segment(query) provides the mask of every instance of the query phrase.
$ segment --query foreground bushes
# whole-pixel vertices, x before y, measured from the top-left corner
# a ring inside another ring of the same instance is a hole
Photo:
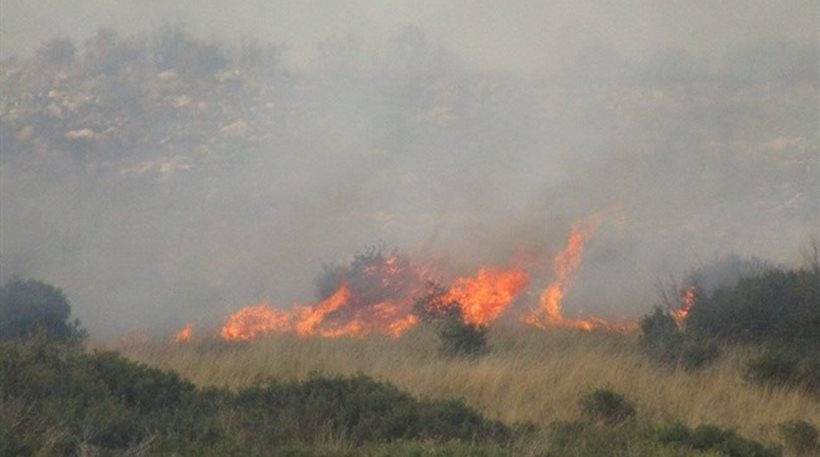
[[[85,337],[85,333],[81,328],[78,320],[70,321],[71,309],[70,304],[61,290],[42,282],[34,280],[22,280],[18,278],[13,278],[0,287],[0,341],[31,336],[36,333],[40,333],[52,338],[72,342],[79,342]]]
[[[752,344],[765,348],[763,355],[748,362],[745,374],[747,380],[754,383],[780,386],[798,386],[816,394],[820,394],[820,342],[820,266],[815,263],[806,268],[790,270],[771,267],[764,269],[750,269],[748,275],[735,278],[724,285],[716,284],[711,292],[700,288],[682,327],[668,311],[658,308],[641,319],[639,343],[641,348],[650,358],[663,364],[680,366],[689,370],[704,367],[719,356],[719,344]],[[692,276],[704,280],[701,273]]]
[[[191,455],[276,455],[274,448],[311,444],[319,437],[337,437],[353,444],[411,439],[491,443],[503,443],[510,439],[510,429],[498,422],[488,420],[459,400],[443,401],[419,400],[389,385],[361,376],[347,378],[315,376],[303,382],[271,381],[234,392],[221,389],[201,390],[171,372],[162,371],[129,361],[113,353],[85,353],[77,348],[44,341],[0,344],[0,436],[4,442],[1,455],[70,455],[85,450],[126,452],[144,445],[157,452]]]

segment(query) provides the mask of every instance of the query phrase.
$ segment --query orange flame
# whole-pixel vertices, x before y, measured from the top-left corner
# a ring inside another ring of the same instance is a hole
[[[462,316],[465,322],[476,325],[485,325],[494,320],[510,306],[528,283],[528,274],[521,270],[506,271],[495,269],[480,269],[476,277],[463,277],[456,279],[448,292],[443,298],[443,302],[448,303],[456,302],[461,306]]]
[[[267,332],[274,331],[280,331],[290,329],[290,324],[291,316],[287,313],[277,311],[271,308],[269,304],[265,301],[255,306],[249,306],[244,308],[230,316],[220,332],[220,336],[223,340],[231,342],[247,341]]]
[[[542,292],[540,296],[540,306],[521,319],[525,323],[543,329],[551,327],[561,327],[574,328],[587,331],[599,329],[622,332],[634,328],[634,324],[611,324],[600,318],[578,319],[564,318],[562,308],[562,302],[568,289],[581,265],[581,260],[585,243],[594,233],[601,221],[601,214],[594,214],[572,229],[566,245],[556,256],[553,261],[556,277]]]
[[[193,325],[192,323],[188,323],[176,333],[174,337],[174,342],[179,343],[183,343],[190,342],[192,339],[194,334]]]
[[[678,326],[682,326],[688,316],[697,297],[696,294],[696,286],[690,286],[684,290],[681,297],[681,301],[679,309],[671,311],[671,314]]]

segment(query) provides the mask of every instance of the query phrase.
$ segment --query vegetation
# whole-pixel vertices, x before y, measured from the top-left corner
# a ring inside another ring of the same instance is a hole
[[[61,290],[39,281],[33,280],[22,280],[18,278],[13,278],[0,287],[0,341],[26,337],[37,333],[41,333],[48,337],[71,342],[79,342],[85,337],[85,333],[82,329],[78,320],[70,321],[71,309],[70,304]]]
[[[606,423],[618,423],[635,415],[635,409],[633,405],[621,395],[608,389],[597,389],[581,397],[580,403],[582,412],[588,418]]]
[[[2,455],[26,454],[53,455],[77,454],[81,450],[132,452],[141,445],[159,454],[208,455],[277,455],[277,449],[311,445],[321,436],[343,439],[352,445],[410,440],[458,441],[502,444],[510,440],[510,428],[500,423],[488,420],[459,400],[437,401],[419,400],[389,385],[361,375],[352,377],[322,377],[315,375],[303,382],[268,380],[233,392],[225,389],[199,389],[173,372],[163,371],[129,361],[112,352],[85,353],[78,348],[37,340],[22,343],[16,342],[0,344],[0,389],[3,405],[0,421],[0,436],[6,437]]]
[[[713,279],[709,288],[698,287],[695,300],[682,326],[665,310],[658,308],[641,319],[639,345],[651,359],[669,365],[679,365],[687,369],[699,369],[711,363],[720,355],[718,343],[725,345],[756,345],[766,348],[762,354],[746,362],[745,379],[754,383],[774,385],[799,385],[816,395],[820,394],[820,294],[820,269],[816,260],[807,267],[791,270],[769,266],[762,263],[718,262],[719,267],[707,267],[694,273],[688,282],[706,281],[710,272],[719,271],[720,282]]]

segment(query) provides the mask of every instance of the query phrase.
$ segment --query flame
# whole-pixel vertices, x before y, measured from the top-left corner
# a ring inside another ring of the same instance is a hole
[[[226,341],[246,341],[270,332],[290,332],[303,337],[314,335],[330,338],[347,336],[360,337],[376,334],[397,338],[419,323],[421,315],[441,316],[457,306],[462,319],[468,324],[484,326],[496,320],[511,307],[530,282],[530,274],[523,268],[480,268],[474,276],[456,277],[446,289],[429,280],[436,276],[432,263],[412,264],[404,257],[394,254],[386,256],[374,249],[355,257],[352,263],[332,278],[335,291],[318,303],[297,305],[288,310],[275,310],[265,301],[257,305],[247,306],[230,316],[220,331],[220,337]],[[522,318],[523,322],[540,328],[567,327],[589,331],[597,329],[623,332],[635,329],[636,323],[612,324],[598,318],[572,319],[563,317],[562,302],[580,266],[585,243],[600,225],[602,212],[584,219],[572,229],[566,245],[553,260],[555,279],[541,292],[539,306]],[[423,302],[422,314],[416,308]]]
[[[174,342],[179,343],[183,343],[190,342],[192,339],[194,334],[193,325],[192,323],[188,323],[176,333],[174,337]]]
[[[522,270],[515,270],[507,271],[496,269],[480,269],[475,277],[465,277],[457,278],[443,298],[443,303],[458,303],[462,311],[462,316],[465,322],[476,325],[485,325],[493,321],[511,305],[528,283],[528,274]]]
[[[559,327],[574,328],[587,331],[602,329],[619,332],[625,332],[635,328],[635,323],[612,324],[602,319],[594,317],[586,319],[571,319],[563,316],[562,303],[567,291],[582,263],[582,256],[585,242],[592,236],[601,222],[601,213],[589,217],[572,229],[565,247],[556,256],[552,262],[556,277],[541,293],[539,302],[540,306],[526,315],[521,320],[525,323],[543,329],[551,327]]]
[[[291,317],[288,313],[276,311],[265,301],[257,305],[246,307],[230,316],[220,332],[220,336],[223,340],[231,342],[247,341],[267,332],[280,330],[285,330],[290,328]]]
[[[671,311],[671,314],[678,326],[682,326],[688,316],[697,297],[696,292],[696,286],[690,286],[685,289],[681,295],[681,301],[679,309]]]
[[[295,331],[300,335],[308,335],[315,332],[316,327],[320,325],[328,314],[337,310],[347,302],[350,296],[350,292],[346,284],[343,284],[334,294],[314,307],[303,307],[299,313],[299,319],[295,326]]]

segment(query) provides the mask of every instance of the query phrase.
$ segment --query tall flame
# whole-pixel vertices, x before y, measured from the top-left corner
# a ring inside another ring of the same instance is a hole
[[[556,277],[541,293],[538,307],[522,318],[524,323],[543,329],[551,327],[561,327],[574,328],[589,331],[597,329],[605,329],[615,331],[626,331],[634,326],[630,324],[617,325],[609,323],[600,318],[577,319],[563,317],[562,301],[580,266],[585,243],[594,233],[601,221],[601,213],[589,217],[572,229],[565,247],[556,256],[553,261],[553,265]]]

